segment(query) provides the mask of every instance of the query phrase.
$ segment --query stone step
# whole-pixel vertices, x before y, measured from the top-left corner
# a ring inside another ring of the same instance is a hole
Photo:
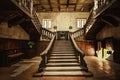
[[[74,49],[70,49],[69,47],[69,49],[65,48],[63,49],[52,49],[52,51],[57,50],[69,51],[74,51]]]
[[[52,52],[51,56],[75,56],[75,54],[68,54],[64,53],[66,54],[55,53],[53,54]]]
[[[53,55],[54,53],[57,54],[74,54],[74,51],[62,51],[64,52],[60,51],[52,51]]]
[[[72,70],[70,71],[75,70],[82,70],[82,67],[78,66],[54,66],[50,67],[51,66],[47,67],[43,70],[50,70],[57,71],[57,70],[59,71],[62,70],[60,71],[69,70],[67,71]]]
[[[51,59],[49,60],[47,61],[49,62],[77,62],[77,59]]]
[[[79,66],[79,63],[76,62],[72,63],[74,62],[70,63],[51,63],[45,64],[48,66]]]
[[[89,77],[94,75],[90,72],[80,71],[46,71],[41,75],[46,76],[82,76]]]
[[[61,58],[60,59],[64,58],[62,59],[67,58],[77,58],[74,56],[50,56],[50,58],[54,58],[56,59],[59,58],[57,59]]]

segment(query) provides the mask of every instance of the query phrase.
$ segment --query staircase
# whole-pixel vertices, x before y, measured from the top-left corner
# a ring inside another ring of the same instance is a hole
[[[77,59],[75,55],[74,48],[72,46],[71,42],[68,40],[56,40],[54,44],[51,52],[50,57],[47,64],[42,73],[38,73],[34,76],[91,76],[93,75],[89,72],[84,71],[83,67],[81,66],[80,65],[80,64]]]

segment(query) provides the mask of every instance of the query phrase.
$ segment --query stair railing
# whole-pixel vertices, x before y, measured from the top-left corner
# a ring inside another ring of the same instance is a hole
[[[33,1],[31,0],[10,0],[14,2],[16,1],[18,4],[20,6],[24,8],[31,14],[32,12],[33,5]]]
[[[43,70],[48,62],[48,60],[50,55],[51,49],[54,43],[56,38],[55,37],[57,36],[53,35],[55,34],[43,28],[42,31],[43,35],[45,35],[51,39],[51,40],[48,46],[47,47],[40,55],[42,59],[40,64],[39,65],[38,71],[40,72],[43,71]]]
[[[71,36],[72,34],[75,39],[80,37],[83,36],[84,36],[84,28],[82,28],[76,31],[71,33]]]
[[[32,15],[32,19],[31,20],[35,27],[37,31],[41,34],[41,30],[42,24],[41,26],[40,22],[38,18],[35,10],[33,10]]]
[[[44,36],[50,39],[52,39],[55,34],[52,32],[44,28],[42,28],[42,36]]]
[[[84,69],[86,71],[88,71],[87,65],[84,59],[85,53],[81,50],[80,50],[75,41],[75,38],[82,36],[83,36],[83,32],[79,32],[84,30],[81,30],[83,29],[77,31],[74,33],[72,33],[68,36],[70,36],[70,41],[71,39],[72,45],[73,45],[75,50],[75,54],[77,58],[79,63],[80,63],[81,67],[82,65]],[[82,34],[81,35],[81,33],[82,33]]]

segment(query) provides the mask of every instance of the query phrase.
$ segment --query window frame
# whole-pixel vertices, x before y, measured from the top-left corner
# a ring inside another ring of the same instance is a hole
[[[84,26],[87,20],[86,18],[79,18],[76,20],[77,22],[76,24],[77,28],[84,28]]]
[[[52,28],[52,20],[50,19],[43,19],[42,22],[42,27],[48,29]]]

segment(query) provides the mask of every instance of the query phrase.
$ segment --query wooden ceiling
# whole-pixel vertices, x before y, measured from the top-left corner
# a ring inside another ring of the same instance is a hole
[[[93,4],[94,0],[33,0],[34,4],[34,8],[35,8],[37,12],[89,12],[93,6]]]

